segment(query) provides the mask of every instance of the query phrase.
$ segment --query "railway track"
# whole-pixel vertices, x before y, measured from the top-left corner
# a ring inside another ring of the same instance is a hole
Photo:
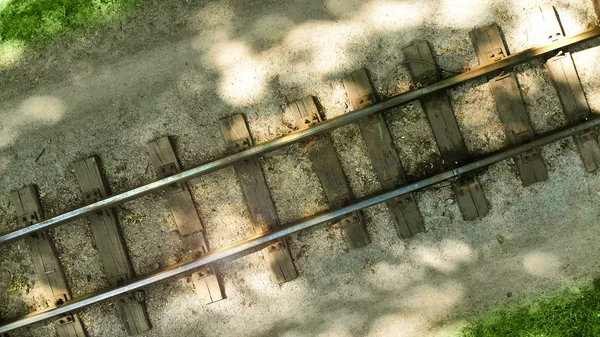
[[[287,236],[328,221],[339,223],[345,242],[350,249],[360,248],[371,242],[360,210],[385,201],[393,217],[398,237],[407,239],[425,230],[426,222],[412,193],[450,179],[463,218],[467,221],[485,217],[490,208],[476,174],[479,170],[502,160],[513,159],[523,186],[542,182],[549,177],[539,147],[573,136],[586,171],[595,172],[600,164],[600,149],[597,130],[600,120],[592,117],[569,50],[574,45],[600,36],[600,28],[593,28],[566,38],[553,6],[543,5],[531,15],[544,44],[510,56],[497,25],[476,28],[469,34],[480,64],[479,68],[448,78],[442,78],[427,41],[416,41],[402,50],[415,89],[379,103],[365,69],[349,73],[342,81],[353,112],[325,121],[314,97],[305,97],[286,105],[285,112],[295,117],[297,132],[262,144],[255,145],[243,115],[234,115],[220,121],[219,127],[230,154],[192,169],[183,170],[168,136],[147,143],[149,157],[159,181],[112,196],[97,157],[91,157],[75,164],[75,172],[85,206],[45,220],[36,187],[32,185],[13,192],[12,196],[21,229],[0,236],[0,245],[24,238],[32,254],[36,274],[44,281],[48,308],[0,324],[1,333],[53,318],[58,336],[87,336],[86,331],[76,313],[78,309],[106,300],[113,300],[127,334],[134,335],[151,329],[145,306],[145,296],[141,289],[147,285],[191,271],[195,292],[206,305],[226,298],[226,292],[214,264],[261,250],[275,283],[291,282],[298,274],[286,242]],[[180,235],[186,260],[148,275],[135,276],[112,206],[164,189]],[[257,156],[294,143],[301,143],[311,161],[330,205],[330,210],[285,225],[280,222]],[[229,166],[234,166],[256,232],[255,236],[219,250],[211,250],[186,180]],[[510,144],[506,149],[478,158],[471,156],[464,142],[445,90],[469,80],[486,77],[496,102],[496,107]],[[416,182],[407,180],[382,112],[416,100],[420,101],[427,116],[443,160],[439,173]],[[48,230],[82,217],[87,217],[110,288],[79,298],[72,298]],[[547,69],[556,87],[568,125],[545,135],[535,135],[512,67],[544,56]],[[327,131],[357,122],[377,177],[383,189],[380,193],[361,199],[354,198]]]

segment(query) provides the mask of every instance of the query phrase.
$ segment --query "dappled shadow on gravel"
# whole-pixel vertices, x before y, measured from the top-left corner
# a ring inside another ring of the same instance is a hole
[[[428,40],[441,67],[455,73],[477,66],[468,33],[473,27],[498,22],[512,52],[527,48],[525,1],[485,2],[428,1],[332,0],[324,1],[258,1],[151,2],[128,18],[102,28],[95,28],[23,56],[22,63],[0,75],[0,233],[16,229],[14,209],[8,202],[9,192],[28,184],[38,183],[46,216],[54,216],[83,205],[73,171],[74,161],[97,154],[111,169],[107,178],[115,194],[155,180],[144,144],[161,136],[171,135],[184,168],[190,168],[227,153],[218,128],[218,119],[243,112],[257,144],[294,131],[292,120],[282,112],[281,105],[307,95],[317,96],[327,119],[348,112],[341,76],[359,67],[368,67],[378,96],[383,99],[409,89],[410,83],[400,50],[415,39]],[[313,230],[293,236],[289,244],[301,277],[283,286],[272,285],[260,254],[255,254],[222,266],[227,300],[205,307],[199,303],[185,277],[148,287],[148,311],[154,327],[146,336],[185,335],[226,336],[430,336],[443,326],[458,326],[466,315],[537,292],[587,279],[597,267],[598,246],[589,239],[598,236],[596,198],[600,185],[596,175],[585,175],[569,141],[544,150],[551,177],[548,183],[522,189],[510,163],[496,165],[480,177],[493,211],[481,221],[463,222],[448,185],[416,194],[429,231],[405,242],[396,238],[388,208],[380,205],[364,211],[373,245],[350,253],[345,247],[338,228]],[[181,259],[173,219],[167,210],[163,192],[124,204],[117,210],[135,269],[143,274]],[[192,190],[212,248],[223,247],[254,233],[234,172],[228,168],[191,181]],[[261,162],[282,222],[288,222],[328,208],[309,160],[298,145],[266,155]],[[480,79],[450,90],[450,97],[469,149],[478,155],[504,147],[505,141],[486,82]],[[440,157],[421,106],[417,102],[386,113],[395,144],[410,177],[419,178]],[[73,292],[78,296],[105,287],[105,279],[85,220],[52,231]],[[41,300],[35,297],[35,278],[29,277],[33,292],[7,291],[13,278],[31,273],[24,242],[0,248],[0,315],[11,318],[40,307]],[[355,195],[361,197],[379,189],[356,126],[347,126],[331,135]],[[524,97],[534,123],[544,130],[560,124],[562,111],[556,101],[542,99],[554,90],[541,78],[542,64],[519,70],[519,81],[532,89]],[[83,310],[82,319],[91,336],[122,336],[113,306],[107,303]],[[598,66],[589,61],[598,55],[596,49],[579,53],[581,74],[593,110],[598,111],[600,100],[597,84]],[[556,2],[571,34],[580,30],[591,19],[585,7],[562,0]],[[17,331],[14,335],[45,335],[53,329],[46,323],[44,327]],[[141,220],[134,223],[125,222],[130,214]]]

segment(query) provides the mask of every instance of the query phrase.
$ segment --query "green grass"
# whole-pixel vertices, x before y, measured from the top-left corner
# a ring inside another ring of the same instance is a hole
[[[52,37],[66,30],[83,27],[110,19],[121,13],[138,0],[0,0],[0,41],[18,40],[28,42]]]
[[[123,224],[126,226],[132,226],[142,222],[145,218],[144,214],[138,213],[129,213],[124,216],[123,220]]]
[[[30,290],[29,280],[24,276],[19,276],[13,275],[10,282],[9,287],[9,292],[12,293],[20,292],[22,291],[28,294]]]
[[[112,168],[112,166],[110,165],[104,165],[103,168],[103,172],[106,177],[108,177],[110,175]]]
[[[600,336],[600,280],[596,280],[594,285],[575,292],[564,293],[549,299],[535,301],[531,304],[522,306],[509,310],[505,310],[492,314],[488,317],[479,318],[464,329],[462,333],[462,337],[490,337],[494,336],[527,337],[595,337]]]
[[[143,0],[0,0],[0,67],[5,67],[18,60],[27,46],[36,43],[45,42],[63,33],[105,22],[118,17]]]

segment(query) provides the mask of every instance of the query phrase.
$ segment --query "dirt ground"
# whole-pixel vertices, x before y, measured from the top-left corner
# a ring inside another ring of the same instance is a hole
[[[8,202],[11,191],[32,183],[38,184],[47,218],[83,205],[73,170],[73,162],[96,154],[111,168],[107,178],[115,194],[156,180],[144,145],[165,134],[173,137],[182,165],[188,169],[227,153],[218,126],[218,119],[243,112],[257,144],[293,131],[292,118],[284,114],[281,105],[310,94],[317,98],[328,118],[348,112],[347,101],[340,80],[347,72],[366,66],[380,99],[406,91],[410,82],[400,49],[416,39],[428,40],[441,67],[455,73],[478,65],[467,32],[478,26],[499,23],[510,51],[518,51],[536,44],[529,31],[527,11],[543,2],[526,0],[402,1],[386,0],[266,1],[152,1],[125,19],[58,41],[41,51],[25,53],[19,62],[0,71],[0,233],[17,229],[14,207]],[[428,231],[406,241],[395,236],[390,213],[383,204],[363,211],[373,243],[363,249],[348,251],[337,228],[306,231],[289,239],[299,278],[280,287],[271,282],[261,254],[254,254],[222,266],[226,300],[207,306],[201,305],[185,277],[146,288],[148,312],[154,329],[142,336],[446,336],[458,330],[471,315],[541,294],[589,282],[598,272],[600,179],[598,174],[586,174],[572,140],[566,140],[543,148],[549,181],[523,189],[511,161],[495,165],[479,175],[492,211],[479,221],[464,222],[448,183],[416,194]],[[144,274],[180,260],[180,243],[162,192],[127,203],[117,209],[136,273]],[[295,145],[262,157],[261,162],[282,222],[288,222],[327,209],[327,202],[307,156]],[[254,233],[234,171],[230,167],[190,182],[212,248],[224,247]],[[448,92],[470,152],[481,155],[507,145],[486,80],[481,79],[456,87]],[[51,231],[73,293],[77,297],[107,286],[90,231],[84,219]],[[431,164],[440,158],[420,103],[413,103],[385,114],[400,156],[411,180],[431,173]],[[41,303],[27,247],[22,241],[0,247],[0,318],[9,319],[40,308]],[[566,123],[544,63],[537,61],[517,68],[521,89],[536,132],[549,131]],[[380,189],[357,126],[351,125],[332,132],[334,144],[355,195],[366,196]],[[593,113],[600,112],[600,72],[598,40],[573,49],[575,62]],[[107,302],[84,309],[80,315],[90,336],[125,336],[113,305]],[[568,36],[597,23],[590,1],[554,0]],[[51,322],[11,332],[11,336],[53,336]],[[23,280],[28,286],[14,288],[15,280]]]

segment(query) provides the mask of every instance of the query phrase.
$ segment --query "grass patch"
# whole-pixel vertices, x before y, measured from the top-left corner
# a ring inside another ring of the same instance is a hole
[[[123,224],[126,226],[135,225],[142,222],[145,218],[143,214],[139,213],[129,213],[124,216],[123,220]]]
[[[0,0],[0,67],[7,67],[15,63],[28,45],[35,43],[44,42],[60,34],[77,29],[105,22],[120,16],[144,0]]]
[[[11,293],[15,293],[23,291],[27,294],[29,293],[30,289],[29,280],[24,276],[17,276],[13,275],[10,282],[9,287],[9,292]]]
[[[122,13],[141,0],[0,0],[0,41],[20,40],[26,42],[52,37],[66,30],[87,26],[91,24],[103,22]]]
[[[518,307],[514,309],[501,311],[488,317],[478,319],[465,328],[462,332],[462,337],[490,337],[494,336],[529,337],[593,337],[600,336],[600,279],[595,281],[594,285],[575,292],[564,293],[549,299],[535,301],[531,304]]]

